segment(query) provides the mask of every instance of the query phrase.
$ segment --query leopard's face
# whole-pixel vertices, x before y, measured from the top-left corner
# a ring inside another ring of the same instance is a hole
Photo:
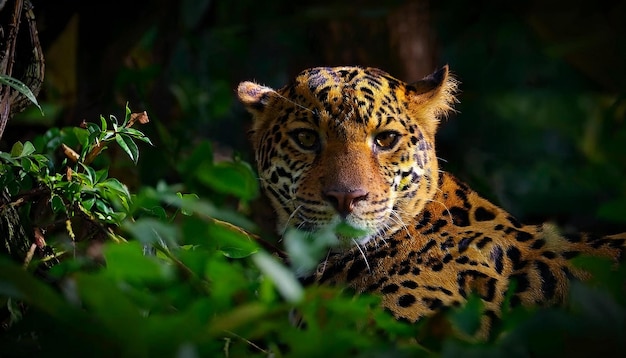
[[[301,72],[291,84],[277,91],[249,82],[241,83],[238,90],[240,99],[255,117],[252,136],[261,183],[278,214],[279,231],[293,227],[312,231],[342,222],[362,231],[361,243],[367,242],[385,231],[399,228],[409,222],[433,196],[437,186],[438,167],[434,147],[434,136],[439,116],[449,110],[455,85],[445,68],[415,84],[408,85],[377,69],[353,67],[315,68]]]

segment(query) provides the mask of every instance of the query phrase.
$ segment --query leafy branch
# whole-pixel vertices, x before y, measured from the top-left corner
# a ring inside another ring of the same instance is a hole
[[[108,177],[108,168],[96,169],[90,164],[113,142],[117,143],[135,164],[139,156],[139,152],[136,140],[152,145],[150,139],[132,126],[138,122],[143,124],[149,121],[146,113],[132,113],[126,105],[125,120],[121,123],[113,116],[109,116],[109,122],[101,116],[99,125],[94,123],[83,123],[83,128],[53,129],[44,135],[44,145],[38,150],[32,142],[15,143],[10,152],[0,152],[0,186],[6,188],[12,199],[4,206],[24,207],[22,218],[34,231],[43,244],[37,246],[45,246],[44,233],[62,228],[74,242],[77,236],[75,231],[77,226],[91,233],[78,236],[84,240],[96,234],[119,240],[108,225],[119,226],[131,210],[131,195],[127,187],[117,179]],[[67,159],[57,163],[50,154],[42,154],[49,143],[57,143]],[[63,142],[78,142],[80,148],[75,150]],[[65,166],[68,159],[75,165]]]

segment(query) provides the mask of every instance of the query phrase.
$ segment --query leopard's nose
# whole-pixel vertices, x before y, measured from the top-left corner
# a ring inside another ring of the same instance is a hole
[[[337,211],[343,218],[353,211],[355,204],[362,200],[366,200],[369,193],[362,189],[355,189],[346,191],[338,190],[329,190],[322,193],[326,201],[328,201]]]

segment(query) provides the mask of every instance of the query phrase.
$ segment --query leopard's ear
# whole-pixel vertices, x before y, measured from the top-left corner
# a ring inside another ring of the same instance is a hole
[[[276,93],[274,89],[257,84],[249,81],[245,81],[240,83],[237,90],[239,99],[245,106],[248,111],[254,115],[259,114],[265,109],[272,95]]]
[[[407,96],[409,100],[409,106],[424,127],[426,131],[434,136],[440,117],[448,115],[453,109],[454,103],[458,102],[455,96],[459,83],[450,73],[448,66],[445,66],[431,74],[416,82],[407,86]]]

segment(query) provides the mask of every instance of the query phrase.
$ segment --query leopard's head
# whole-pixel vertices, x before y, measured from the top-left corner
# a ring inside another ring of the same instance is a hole
[[[396,230],[412,220],[432,198],[437,188],[438,166],[434,145],[434,138],[440,117],[449,112],[455,99],[456,82],[446,66],[416,83],[407,84],[378,69],[354,67],[314,68],[301,72],[292,83],[278,91],[252,82],[242,82],[238,88],[238,97],[254,118],[251,135],[262,186],[277,212],[279,231],[289,227],[311,230],[343,222],[366,233],[359,240],[362,244],[389,230]]]

